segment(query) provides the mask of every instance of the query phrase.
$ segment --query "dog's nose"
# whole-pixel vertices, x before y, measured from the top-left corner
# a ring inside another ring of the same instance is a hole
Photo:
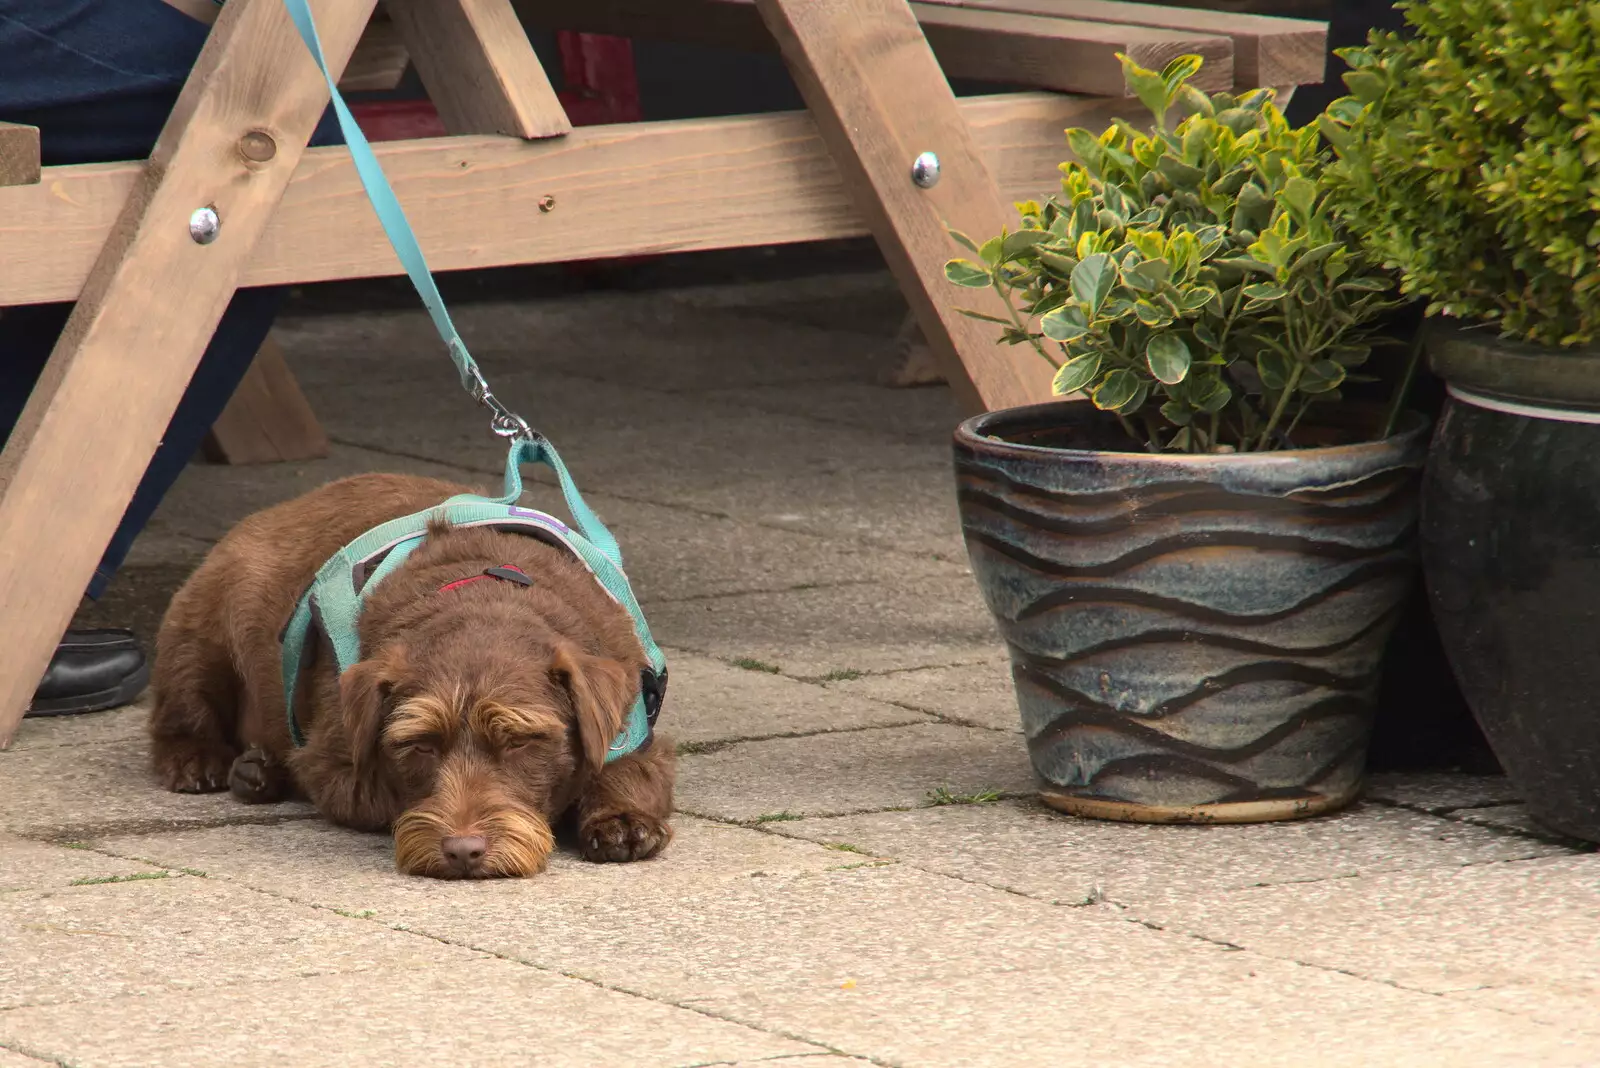
[[[475,873],[481,865],[488,846],[485,837],[474,835],[445,837],[441,842],[440,848],[445,860],[457,874],[468,875]]]

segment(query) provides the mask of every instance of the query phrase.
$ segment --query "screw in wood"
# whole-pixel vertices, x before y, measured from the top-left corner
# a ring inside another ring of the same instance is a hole
[[[938,156],[933,151],[926,151],[919,154],[913,162],[911,169],[911,175],[913,183],[922,189],[928,189],[936,185],[940,178],[941,163]]]
[[[257,130],[249,132],[242,137],[239,143],[239,152],[247,160],[258,163],[265,163],[273,159],[276,153],[276,143],[270,135],[262,131]]]
[[[220,218],[214,207],[209,205],[192,213],[189,222],[189,231],[192,239],[198,244],[205,245],[212,243],[217,237],[220,229]]]
[[[549,194],[541,197],[538,203],[539,209],[542,213],[548,213],[554,209],[555,205],[555,198]]]

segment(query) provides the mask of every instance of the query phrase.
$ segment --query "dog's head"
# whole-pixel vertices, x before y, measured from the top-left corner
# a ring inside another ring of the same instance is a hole
[[[345,728],[359,777],[377,776],[399,796],[404,810],[393,822],[397,867],[405,873],[445,878],[527,876],[542,870],[554,844],[549,819],[568,805],[581,778],[599,771],[635,697],[639,672],[616,660],[593,655],[558,637],[542,643],[492,634],[458,633],[445,641],[392,642],[344,672],[340,684]]]

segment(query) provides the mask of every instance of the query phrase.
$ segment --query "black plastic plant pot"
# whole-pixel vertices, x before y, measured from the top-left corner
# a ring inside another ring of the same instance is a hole
[[[974,574],[1009,647],[1024,732],[1047,804],[1076,815],[1142,822],[1255,822],[1312,816],[1344,806],[1360,792],[1383,651],[1415,573],[1418,488],[1425,456],[1426,419],[1415,414],[1388,440],[1293,451],[1197,456],[1111,451],[1115,422],[1085,402],[1062,402],[987,413],[961,425],[954,444],[960,514]]]
[[[1422,533],[1425,576],[1443,643],[1459,684],[1493,751],[1535,818],[1556,832],[1600,842],[1600,349],[1556,350],[1499,340],[1492,332],[1441,325],[1428,336],[1430,364],[1449,386],[1449,398],[1439,420],[1424,482]]]

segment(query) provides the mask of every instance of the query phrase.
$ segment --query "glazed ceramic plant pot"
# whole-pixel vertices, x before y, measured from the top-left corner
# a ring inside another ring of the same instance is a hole
[[[1048,804],[1077,815],[1144,822],[1253,822],[1311,816],[1347,804],[1360,790],[1383,649],[1414,575],[1418,485],[1425,456],[1425,420],[1417,415],[1388,440],[1336,447],[1233,455],[1181,455],[1112,451],[1115,422],[1085,402],[1060,402],[988,413],[961,425],[954,446],[960,513],[973,572],[1009,646],[1024,732]]]
[[[1498,340],[1491,331],[1467,331],[1446,326],[1429,334],[1429,361],[1449,387],[1424,482],[1422,536],[1425,575],[1444,646],[1461,688],[1497,757],[1538,821],[1565,834],[1600,842],[1600,348],[1557,350]]]

